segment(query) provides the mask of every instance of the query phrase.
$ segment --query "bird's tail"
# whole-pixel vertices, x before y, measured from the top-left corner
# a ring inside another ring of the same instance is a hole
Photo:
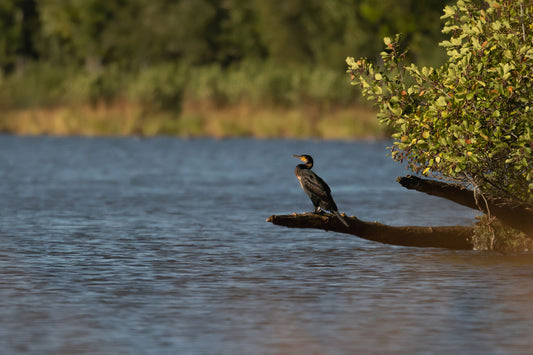
[[[333,211],[333,212],[338,219],[347,227],[349,227],[348,223],[347,223],[338,211]]]

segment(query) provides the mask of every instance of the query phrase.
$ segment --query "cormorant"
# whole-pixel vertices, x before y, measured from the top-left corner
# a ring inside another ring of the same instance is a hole
[[[319,213],[323,210],[330,211],[337,216],[340,221],[347,227],[349,227],[346,221],[342,217],[338,211],[336,204],[331,195],[331,190],[324,180],[323,180],[310,169],[313,167],[313,158],[309,155],[292,155],[297,158],[298,158],[304,162],[304,164],[298,164],[295,169],[295,174],[299,181],[302,188],[310,198],[315,208],[315,213]]]

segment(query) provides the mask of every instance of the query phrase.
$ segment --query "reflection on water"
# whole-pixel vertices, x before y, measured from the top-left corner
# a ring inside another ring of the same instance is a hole
[[[264,222],[270,214],[308,211],[313,209],[292,173],[297,161],[291,154],[312,154],[317,172],[329,183],[340,210],[352,215],[391,224],[445,225],[469,223],[475,215],[448,202],[403,189],[394,182],[396,177],[407,172],[386,158],[385,142],[356,143],[296,141],[137,139],[27,138],[0,136],[0,199],[0,340],[0,348],[7,353],[59,354],[108,353],[252,354],[446,353],[453,351],[478,354],[527,353],[533,345],[533,259],[528,255],[509,255],[397,247],[368,242],[351,236],[322,231],[285,229]]]

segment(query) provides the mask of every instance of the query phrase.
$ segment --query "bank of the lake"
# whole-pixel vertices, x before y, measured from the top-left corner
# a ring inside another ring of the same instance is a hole
[[[350,85],[350,78],[344,71],[342,64],[336,69],[308,66],[281,66],[274,63],[250,62],[226,68],[216,65],[193,67],[178,64],[156,65],[136,71],[103,68],[95,72],[69,67],[60,67],[38,63],[29,64],[19,72],[0,78],[0,132],[28,135],[50,134],[55,135],[111,136],[140,135],[144,136],[167,135],[189,137],[207,136],[216,137],[307,138],[350,139],[384,136],[374,112],[366,103],[361,103],[357,87]]]
[[[0,117],[0,132],[23,135],[38,135],[42,134],[64,136],[72,135],[93,136],[121,136],[136,135],[147,136],[166,135],[186,137],[247,137],[270,138],[301,138],[312,137],[330,139],[382,138],[386,135],[375,116],[375,112],[368,108],[360,105],[330,107],[311,103],[305,106],[289,107],[275,106],[263,107],[242,103],[231,105],[218,106],[210,102],[190,102],[179,112],[151,110],[138,103],[122,101],[110,103],[67,105],[55,107],[22,108],[4,111]]]

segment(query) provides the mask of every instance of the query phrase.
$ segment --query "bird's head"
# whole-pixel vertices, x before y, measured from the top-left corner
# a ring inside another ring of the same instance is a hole
[[[313,158],[309,155],[293,155],[293,157],[295,157],[303,161],[306,166],[311,167],[313,166]]]

